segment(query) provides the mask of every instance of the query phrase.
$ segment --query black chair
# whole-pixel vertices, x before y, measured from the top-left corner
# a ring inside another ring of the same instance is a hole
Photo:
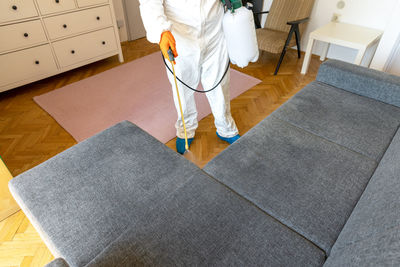
[[[314,0],[274,0],[269,11],[257,11],[257,4],[259,7],[259,2],[254,2],[253,5],[254,6],[253,11],[259,49],[273,54],[281,53],[280,58],[275,70],[274,75],[277,75],[287,49],[296,45],[299,59],[301,57],[300,46],[301,35],[305,28],[312,10],[314,4]],[[261,26],[260,19],[261,15],[269,13],[264,27]]]

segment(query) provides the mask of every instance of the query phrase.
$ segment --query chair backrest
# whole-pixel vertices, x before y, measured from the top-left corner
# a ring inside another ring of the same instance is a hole
[[[290,30],[290,26],[286,22],[291,21],[305,18],[310,16],[315,0],[273,0],[264,28],[280,31],[288,32]],[[304,23],[299,25],[301,34],[305,28],[306,23]]]

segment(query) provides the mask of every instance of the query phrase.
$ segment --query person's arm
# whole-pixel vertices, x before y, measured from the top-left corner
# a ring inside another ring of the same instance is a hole
[[[167,18],[164,12],[163,0],[139,0],[140,4],[140,11],[143,23],[147,34],[147,38],[150,42],[159,44],[160,42],[161,36],[163,32],[171,30],[171,22]]]

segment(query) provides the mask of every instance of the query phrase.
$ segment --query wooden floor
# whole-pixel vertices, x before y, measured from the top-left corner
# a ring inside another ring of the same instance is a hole
[[[42,94],[99,73],[119,65],[117,56],[98,62],[24,86],[0,94],[0,154],[13,175],[15,176],[31,168],[76,144],[75,140],[52,118],[31,100],[34,96]],[[302,59],[297,59],[297,54],[294,50],[288,52],[277,76],[272,75],[279,56],[266,53],[261,53],[259,61],[244,69],[235,68],[240,71],[260,79],[261,83],[238,97],[231,102],[231,110],[241,134],[246,132],[315,78],[320,63],[318,58],[313,57],[310,66],[309,73],[304,76],[300,74]],[[23,213],[20,211],[0,222],[0,266],[42,266],[50,261],[53,257]],[[199,127],[196,133],[196,137],[191,146],[195,163],[201,167],[228,146],[217,138],[212,115],[199,122]],[[123,43],[123,51],[126,63],[159,50],[157,45],[149,44],[144,38],[136,41]],[[175,140],[171,140],[166,145],[174,150]]]

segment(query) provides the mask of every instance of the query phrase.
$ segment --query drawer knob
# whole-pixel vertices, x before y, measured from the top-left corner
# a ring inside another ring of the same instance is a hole
[[[95,18],[98,20],[100,20],[100,17],[98,16]]]
[[[35,62],[36,65],[39,65],[40,62],[37,60]]]
[[[24,37],[28,37],[30,35],[28,33],[24,33]]]
[[[102,44],[105,45],[107,43],[104,41],[102,41]]]
[[[75,50],[71,50],[71,54],[75,54]]]
[[[63,24],[63,28],[67,28],[67,25],[65,24]]]
[[[61,2],[59,0],[55,0],[56,4],[57,3]]]
[[[13,10],[17,10],[17,6],[15,5],[13,5],[12,8]]]

